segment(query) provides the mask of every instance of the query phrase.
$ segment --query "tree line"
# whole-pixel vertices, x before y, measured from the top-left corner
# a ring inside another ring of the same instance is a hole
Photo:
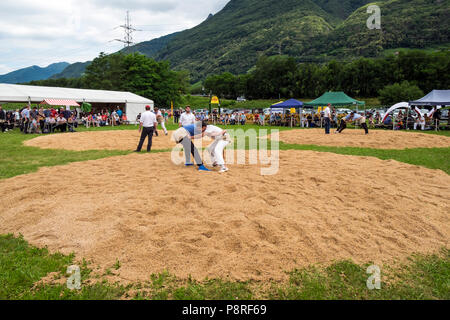
[[[434,89],[448,89],[450,85],[450,51],[444,51],[429,53],[422,51],[409,51],[378,58],[360,58],[349,62],[333,61],[325,64],[309,63],[298,63],[293,57],[283,56],[261,57],[254,68],[249,73],[242,75],[234,75],[228,72],[207,77],[203,82],[206,93],[211,93],[226,98],[233,98],[244,95],[249,99],[271,99],[300,97],[307,98],[315,98],[327,91],[343,91],[351,96],[364,98],[375,97],[380,97],[382,103],[387,104],[401,100],[414,99],[419,98]]]
[[[173,100],[175,104],[181,99],[181,95],[187,92],[189,81],[189,76],[188,72],[182,71],[178,72],[171,70],[168,62],[164,61],[158,62],[139,53],[127,54],[119,53],[108,55],[102,53],[87,67],[83,76],[79,78],[63,79],[54,79],[35,81],[28,83],[31,85],[37,85],[59,87],[106,90],[131,92],[136,94],[154,100],[156,106],[165,107],[169,107]]]
[[[224,98],[234,99],[239,96],[244,96],[248,99],[315,98],[327,91],[343,91],[351,96],[361,98],[379,97],[382,103],[386,105],[400,101],[417,99],[434,89],[448,89],[450,85],[450,51],[444,51],[429,53],[422,51],[409,51],[378,58],[361,58],[351,61],[332,61],[326,64],[297,62],[293,57],[280,55],[268,57],[262,56],[254,67],[247,74],[235,75],[228,72],[209,76],[203,82],[204,93],[211,93]],[[168,107],[172,101],[176,104],[180,103],[182,95],[188,91],[189,79],[189,71],[172,71],[168,61],[156,61],[139,53],[127,54],[120,53],[109,55],[101,53],[87,68],[83,76],[79,78],[33,81],[29,84],[36,85],[121,91],[128,91],[154,100],[157,106]],[[202,93],[201,85],[198,90],[190,93]]]

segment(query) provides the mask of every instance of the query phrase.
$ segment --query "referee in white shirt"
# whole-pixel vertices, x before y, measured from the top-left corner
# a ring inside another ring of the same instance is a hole
[[[196,119],[191,110],[190,106],[187,106],[184,113],[181,116],[179,122],[179,126],[180,128],[185,126],[195,124],[196,120]]]
[[[331,104],[327,104],[329,105],[324,109],[324,118],[325,132],[327,135],[330,134],[331,120]]]
[[[150,106],[146,106],[146,111],[141,115],[140,122],[139,132],[141,133],[141,136],[138,148],[135,152],[141,152],[143,145],[145,141],[146,137],[148,137],[148,141],[147,152],[151,152],[153,134],[155,129],[157,126],[157,122],[156,115],[152,112],[150,110]]]

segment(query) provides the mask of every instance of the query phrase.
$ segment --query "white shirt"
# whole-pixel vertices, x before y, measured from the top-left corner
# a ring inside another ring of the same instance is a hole
[[[186,112],[182,114],[179,121],[180,121],[181,125],[184,126],[192,124],[194,124],[196,119],[195,120],[195,116],[191,113],[187,114]]]
[[[141,115],[140,122],[143,126],[144,127],[148,128],[149,127],[154,127],[154,124],[157,122],[156,117],[154,113],[150,111],[146,111]]]
[[[327,118],[331,118],[331,111],[329,107],[326,107],[324,111],[324,117]]]
[[[208,125],[204,133],[205,135],[210,137],[214,135],[215,136],[217,136],[217,134],[221,134],[224,130],[216,126],[212,125]]]

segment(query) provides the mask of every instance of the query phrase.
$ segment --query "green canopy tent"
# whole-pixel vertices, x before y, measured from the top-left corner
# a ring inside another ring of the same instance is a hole
[[[329,104],[333,105],[334,106],[346,106],[350,105],[365,106],[365,102],[356,100],[350,97],[343,92],[326,92],[325,94],[311,102],[307,103],[305,103],[305,106],[310,106],[314,107],[319,106],[325,106]]]
[[[313,107],[326,106],[330,104],[333,106],[348,106],[352,105],[359,106],[364,106],[364,115],[365,113],[365,102],[356,100],[350,97],[343,92],[326,92],[325,94],[309,103],[305,103],[305,106]]]

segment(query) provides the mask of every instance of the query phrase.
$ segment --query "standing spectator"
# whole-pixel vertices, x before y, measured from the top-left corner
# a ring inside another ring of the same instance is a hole
[[[14,113],[14,124],[15,126],[19,126],[20,125],[20,121],[21,117],[19,110],[17,109]]]
[[[21,112],[22,123],[21,124],[21,131],[26,134],[28,133],[28,128],[30,121],[30,106],[26,106]]]
[[[441,118],[441,111],[442,110],[438,109],[433,113],[433,121],[436,126],[436,130],[438,131],[439,129]]]
[[[72,111],[71,113],[70,108],[66,108],[65,110],[64,108],[62,113],[64,117],[66,120],[70,118],[72,114]]]
[[[45,124],[45,120],[46,116],[45,116],[43,108],[40,108],[38,114],[37,118],[40,128],[41,132],[45,131],[44,130]]]
[[[117,126],[117,122],[116,120],[117,116],[116,118],[117,114],[116,111],[113,111],[111,114],[111,123],[113,127],[116,126]]]
[[[6,113],[3,109],[1,104],[0,106],[0,125],[2,133],[4,133],[6,130]]]
[[[329,105],[323,110],[323,116],[325,128],[325,134],[329,135],[330,134],[331,120],[331,104],[327,104]]]
[[[179,125],[179,127],[183,127],[188,125],[195,124],[195,122],[196,120],[194,115],[192,114],[190,106],[186,106],[185,112],[180,116]]]
[[[143,114],[139,113],[136,118],[136,124],[137,126],[139,122],[140,124],[140,120],[142,115]]]
[[[333,106],[332,117],[332,126],[333,128],[337,128],[338,126],[338,118],[336,109]]]
[[[174,113],[174,123],[179,123],[180,116],[181,114],[179,110],[175,110]]]
[[[116,112],[120,119],[121,118],[122,118],[123,113],[119,106],[117,108],[117,112]]]
[[[141,136],[139,144],[135,152],[141,152],[144,143],[146,138],[148,137],[147,153],[151,151],[153,135],[153,132],[157,126],[157,122],[156,115],[152,112],[150,111],[151,107],[150,106],[146,106],[146,112],[143,113],[140,120],[139,133],[141,133]]]

